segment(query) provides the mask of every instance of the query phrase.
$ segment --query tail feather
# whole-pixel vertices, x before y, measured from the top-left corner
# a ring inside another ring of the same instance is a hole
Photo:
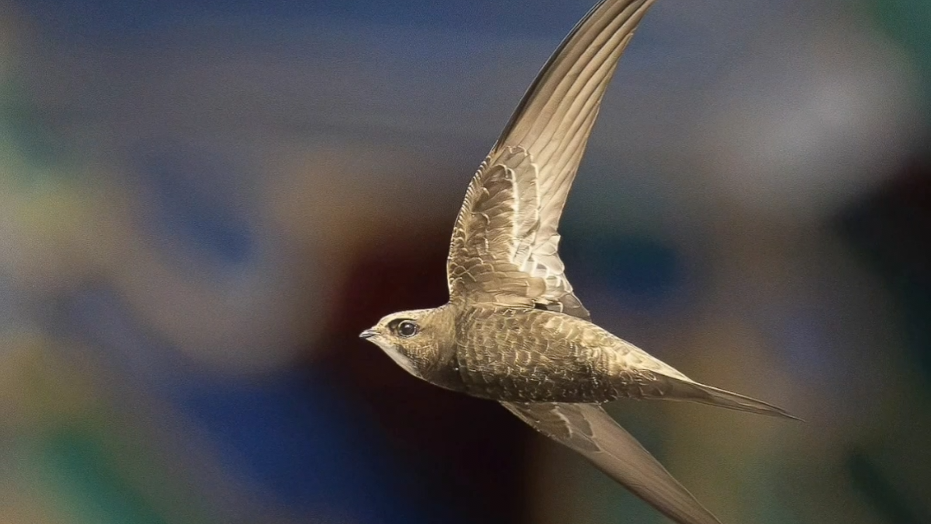
[[[730,409],[771,416],[786,418],[800,421],[803,420],[778,407],[756,399],[710,386],[694,382],[677,381],[669,398],[680,400],[687,400]]]

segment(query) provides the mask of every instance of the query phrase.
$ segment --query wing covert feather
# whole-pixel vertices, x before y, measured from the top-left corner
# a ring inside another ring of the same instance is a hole
[[[590,315],[574,294],[564,272],[564,265],[558,254],[559,235],[557,230],[563,207],[598,113],[603,96],[620,58],[639,22],[654,0],[604,0],[595,6],[570,33],[540,72],[524,96],[489,155],[474,176],[455,224],[448,261],[448,278],[451,297],[513,305],[538,306],[588,319]]]

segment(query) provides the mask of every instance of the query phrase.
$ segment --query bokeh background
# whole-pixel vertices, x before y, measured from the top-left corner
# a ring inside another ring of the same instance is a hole
[[[449,232],[467,183],[540,66],[593,0],[282,1],[0,0],[0,520],[3,524],[296,523],[661,523],[665,519],[574,455],[538,436],[495,404],[452,394],[416,381],[356,334],[391,311],[440,305],[446,299],[444,263]],[[650,12],[620,65],[565,214],[563,250],[569,276],[597,322],[699,380],[774,402],[807,419],[804,425],[682,403],[616,403],[611,411],[726,523],[931,523],[931,4],[926,0],[661,0]]]

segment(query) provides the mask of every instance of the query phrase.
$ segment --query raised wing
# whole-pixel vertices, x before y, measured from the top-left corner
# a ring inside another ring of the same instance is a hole
[[[566,38],[535,79],[499,139],[471,182],[453,232],[447,271],[451,298],[464,297],[469,300],[531,306],[536,305],[588,319],[589,314],[572,292],[572,288],[564,274],[564,265],[558,254],[559,237],[557,227],[567,195],[582,157],[605,91],[612,77],[618,61],[639,22],[654,0],[603,0],[592,9]]]
[[[621,427],[599,406],[583,404],[520,404],[503,402],[504,407],[545,435],[581,454],[593,464],[664,514],[679,524],[721,524],[719,520],[707,510],[677,481],[664,468],[638,441]]]

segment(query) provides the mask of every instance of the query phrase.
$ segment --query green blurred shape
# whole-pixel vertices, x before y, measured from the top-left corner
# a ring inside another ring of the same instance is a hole
[[[78,171],[71,166],[68,160],[72,155],[67,154],[69,149],[65,141],[55,133],[49,121],[55,116],[51,110],[45,109],[34,103],[29,94],[15,77],[0,78],[0,180],[7,179],[16,183],[19,189],[39,189],[73,177]]]
[[[100,524],[163,524],[167,522],[140,491],[122,478],[111,457],[99,442],[86,433],[74,428],[62,428],[53,433],[40,444],[38,459],[53,487],[54,495],[60,498],[59,503],[76,522]]]
[[[0,332],[0,408],[7,408],[6,417],[0,417],[0,481],[19,486],[44,509],[62,517],[61,521],[71,524],[160,524],[165,523],[206,524],[215,522],[198,486],[191,478],[182,458],[174,455],[165,442],[160,445],[150,417],[144,410],[131,409],[120,401],[114,390],[106,386],[114,379],[88,361],[77,361],[63,357],[56,351],[62,348],[49,339],[38,336],[4,336]],[[15,466],[10,472],[2,467],[5,459]]]
[[[888,35],[904,50],[911,55],[913,63],[918,67],[924,91],[925,101],[931,101],[931,1],[925,0],[869,0],[868,6],[872,14],[882,30]]]

